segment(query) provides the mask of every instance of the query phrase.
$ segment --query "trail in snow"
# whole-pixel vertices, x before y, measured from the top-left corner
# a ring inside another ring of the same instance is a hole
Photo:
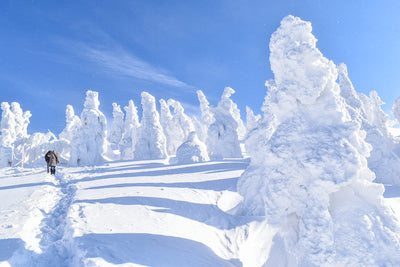
[[[76,186],[72,185],[65,181],[65,177],[63,172],[59,172],[55,176],[58,186],[61,190],[61,198],[50,213],[45,215],[45,217],[41,223],[41,230],[42,234],[40,244],[43,253],[33,255],[32,264],[35,266],[69,266],[73,255],[71,255],[70,241],[68,238],[70,229],[68,229],[69,225],[67,222],[67,215],[76,191]]]

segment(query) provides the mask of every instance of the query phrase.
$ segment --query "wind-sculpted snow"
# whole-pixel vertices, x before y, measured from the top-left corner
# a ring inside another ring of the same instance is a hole
[[[107,149],[107,121],[105,116],[99,109],[98,93],[90,90],[86,92],[86,99],[84,104],[84,108],[81,114],[81,120],[82,126],[80,130],[75,144],[72,145],[72,149],[69,164],[74,165],[92,165],[101,163],[105,161],[104,154]]]
[[[395,154],[395,141],[388,129],[388,123],[389,119],[388,115],[384,113],[381,107],[383,103],[375,91],[371,92],[369,97],[361,93],[356,92],[349,78],[346,65],[342,63],[338,65],[340,90],[342,96],[347,104],[347,108],[352,120],[356,121],[361,124],[361,128],[366,134],[365,141],[373,146],[368,159],[368,166],[376,175],[376,182],[395,184],[400,185],[400,160],[399,156]]]
[[[133,154],[136,143],[138,136],[138,130],[140,125],[138,116],[137,112],[137,108],[132,100],[130,100],[128,106],[124,107],[126,113],[126,117],[124,123],[124,130],[119,147],[120,147],[121,159],[127,160],[128,159],[133,159],[134,155]]]
[[[236,119],[238,110],[236,104],[229,97],[235,92],[231,87],[226,87],[222,95],[221,99],[216,107],[212,107],[211,110],[215,120],[208,128],[207,145],[211,159],[216,159],[231,158],[242,157],[242,153],[239,141],[238,130],[239,125]]]
[[[156,108],[155,98],[147,92],[142,92],[142,101],[143,115],[139,131],[137,142],[135,146],[134,157],[136,159],[162,159],[167,157],[166,144],[166,138],[160,123],[160,119],[159,114]]]
[[[215,120],[213,113],[211,111],[208,100],[204,94],[200,89],[196,91],[200,105],[201,116],[200,120],[193,120],[196,128],[196,131],[201,141],[206,142],[207,138],[207,132],[209,127]]]
[[[184,110],[180,102],[170,98],[167,102],[163,99],[160,100],[161,109],[160,122],[164,131],[166,138],[166,142],[168,155],[172,156],[176,154],[177,148],[184,142],[185,142],[191,132],[195,130],[192,120],[184,112]],[[173,113],[171,113],[170,107],[174,108],[173,109]]]
[[[19,103],[15,102],[11,102],[11,106],[6,102],[1,102],[2,115],[0,125],[1,136],[0,137],[0,167],[10,166],[13,161],[13,157],[16,157],[22,160],[23,155],[25,148],[24,148],[26,141],[29,136],[27,132],[27,128],[30,122],[31,113],[28,111],[23,112],[23,111]]]
[[[383,202],[383,186],[372,182],[375,177],[368,167],[367,160],[371,147],[364,141],[365,135],[361,130],[359,122],[351,120],[344,100],[340,95],[340,86],[336,83],[337,73],[335,65],[323,56],[316,46],[316,39],[311,33],[311,24],[289,15],[281,21],[281,25],[271,37],[270,50],[271,67],[275,76],[274,80],[268,82],[269,88],[264,107],[264,114],[272,114],[270,124],[260,123],[255,136],[263,136],[260,132],[265,132],[262,143],[251,149],[252,162],[238,182],[238,191],[244,198],[244,206],[242,212],[258,215],[266,215],[268,222],[278,227],[278,236],[284,240],[283,248],[276,248],[292,266],[382,266],[386,264],[393,266],[400,264],[400,229],[398,221],[392,212]]]
[[[118,106],[116,102],[112,104],[113,108],[113,113],[112,111],[113,117],[110,129],[108,132],[108,140],[109,142],[117,147],[121,140],[123,132],[124,132],[124,114],[121,109],[119,105]]]
[[[195,132],[191,132],[185,142],[179,146],[176,152],[176,158],[175,162],[178,164],[183,164],[199,162],[209,161],[209,157],[207,152],[207,148],[205,144],[201,141],[200,141]]]

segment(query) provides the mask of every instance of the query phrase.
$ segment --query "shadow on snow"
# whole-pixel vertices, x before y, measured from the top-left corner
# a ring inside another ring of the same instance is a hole
[[[224,229],[228,230],[247,223],[255,218],[244,217],[231,215],[218,208],[218,206],[211,204],[203,204],[177,200],[173,200],[164,198],[133,196],[131,197],[116,197],[100,199],[95,199],[77,200],[73,203],[91,203],[95,204],[99,203],[104,204],[131,205],[144,205],[152,207],[155,207],[154,212],[168,213],[194,220],[220,229]],[[155,209],[160,208],[162,209]]]
[[[159,235],[151,234],[139,234],[123,233],[121,234],[88,234],[75,238],[75,242],[79,247],[87,252],[84,258],[102,258],[106,261],[113,264],[119,264],[132,263],[147,266],[241,266],[240,260],[226,260],[219,257],[208,247],[201,243],[183,238]]]

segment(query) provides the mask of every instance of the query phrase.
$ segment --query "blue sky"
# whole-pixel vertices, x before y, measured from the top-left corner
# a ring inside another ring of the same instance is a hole
[[[19,101],[24,110],[30,110],[33,114],[28,132],[47,132],[48,128],[58,135],[65,126],[65,109],[67,104],[72,104],[78,116],[82,109],[86,90],[99,91],[102,112],[110,119],[113,101],[125,107],[131,98],[140,107],[140,91],[147,91],[157,98],[173,98],[181,101],[188,112],[194,114],[198,105],[196,90],[201,88],[211,103],[216,104],[225,86],[229,86],[237,91],[233,98],[245,116],[245,106],[249,105],[258,114],[266,92],[265,81],[273,77],[268,60],[269,54],[268,45],[270,36],[276,29],[284,16],[291,14],[312,22],[313,33],[318,40],[317,46],[325,56],[337,64],[343,62],[348,66],[349,76],[358,92],[368,93],[375,89],[386,104],[384,110],[389,112],[394,101],[400,94],[400,1],[303,1],[299,0],[261,1],[210,0],[198,1],[122,1],[13,1],[1,0],[0,5],[0,101]]]

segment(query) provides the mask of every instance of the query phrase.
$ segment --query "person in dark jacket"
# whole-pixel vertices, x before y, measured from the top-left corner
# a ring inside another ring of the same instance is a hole
[[[46,153],[45,158],[45,159],[47,163],[47,172],[48,174],[50,169],[51,174],[54,175],[56,170],[56,166],[60,161],[59,162],[59,157],[56,151],[54,150],[50,150]]]

